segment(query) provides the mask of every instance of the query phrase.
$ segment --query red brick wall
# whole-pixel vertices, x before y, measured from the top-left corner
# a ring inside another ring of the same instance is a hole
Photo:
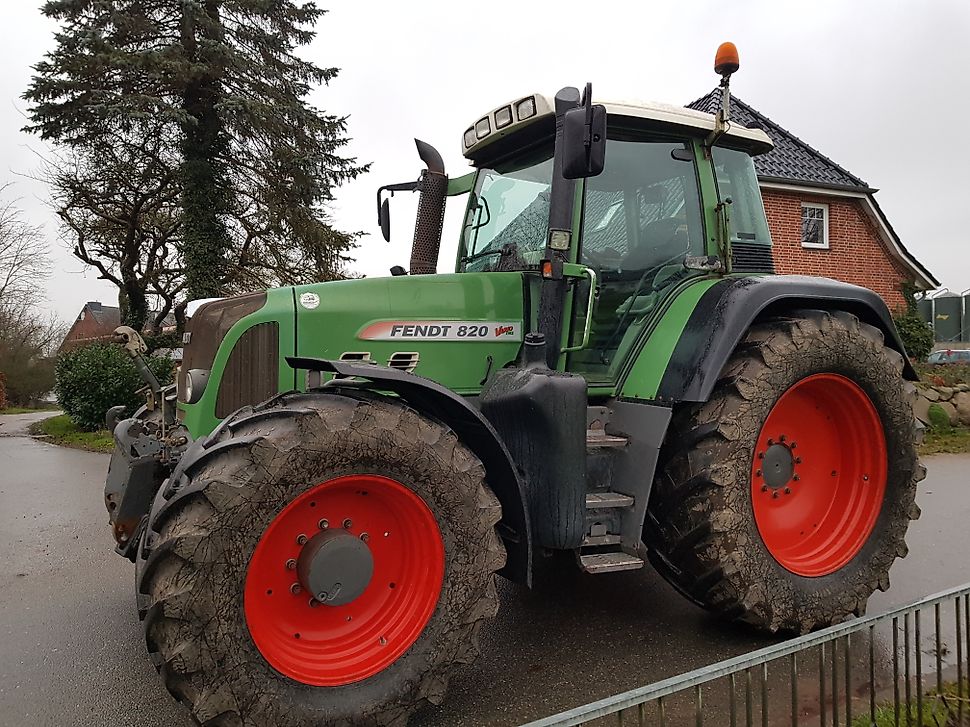
[[[892,311],[904,304],[899,288],[901,283],[909,277],[903,267],[891,256],[858,199],[836,197],[763,189],[764,204],[773,243],[773,253],[776,271],[781,274],[802,274],[829,277],[872,289],[884,299]],[[829,210],[828,249],[803,248],[801,244],[801,202],[828,204]]]

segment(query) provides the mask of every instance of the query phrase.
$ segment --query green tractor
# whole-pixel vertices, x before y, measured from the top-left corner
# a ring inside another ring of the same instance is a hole
[[[592,102],[590,87],[519,98],[483,115],[463,133],[462,148],[474,171],[450,179],[433,147],[416,142],[426,168],[417,180],[378,191],[379,222],[387,237],[391,193],[420,191],[409,274],[395,266],[391,276],[280,288],[205,303],[191,312],[177,385],[165,390],[148,373],[149,403],[130,420],[108,412],[117,443],[104,493],[118,551],[137,565],[137,599],[150,653],[167,687],[203,725],[402,725],[421,704],[442,701],[452,666],[475,658],[480,628],[497,612],[496,575],[528,587],[543,556],[568,550],[580,570],[596,575],[641,568],[648,561],[692,603],[769,632],[803,633],[861,614],[871,593],[888,587],[890,565],[907,551],[904,540],[923,470],[917,459],[913,372],[884,302],[869,290],[822,278],[773,275],[771,243],[752,158],[773,146],[763,131],[729,124],[729,79],[737,58],[719,53],[723,108],[715,116],[675,107]],[[461,197],[465,212],[454,273],[436,274],[445,204]],[[118,330],[138,363],[142,344],[135,331]]]

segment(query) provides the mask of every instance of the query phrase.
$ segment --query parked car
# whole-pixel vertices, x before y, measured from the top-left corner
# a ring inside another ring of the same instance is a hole
[[[927,359],[927,363],[932,364],[950,364],[954,363],[965,364],[970,364],[970,349],[952,350],[954,349],[945,349],[932,352]]]

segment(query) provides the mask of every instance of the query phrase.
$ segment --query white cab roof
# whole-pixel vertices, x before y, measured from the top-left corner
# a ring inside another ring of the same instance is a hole
[[[635,100],[610,100],[594,99],[594,103],[604,104],[609,119],[623,117],[677,127],[683,130],[695,130],[706,135],[714,129],[715,119],[712,114],[669,104]],[[475,129],[476,125],[488,117],[491,132],[483,138],[479,138],[470,146],[466,146],[463,137],[462,150],[466,157],[472,158],[484,147],[501,138],[518,131],[552,114],[554,107],[554,97],[541,94],[531,94],[535,100],[536,114],[521,121],[517,120],[501,129],[497,128],[495,113],[511,107],[514,115],[519,104],[531,97],[524,96],[493,110],[470,125],[469,129]],[[774,144],[762,129],[750,129],[729,122],[729,128],[725,135],[727,140],[735,139],[744,148],[754,154],[768,152]]]

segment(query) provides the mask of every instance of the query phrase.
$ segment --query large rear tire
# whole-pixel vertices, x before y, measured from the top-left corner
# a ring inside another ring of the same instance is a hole
[[[363,394],[351,396],[314,393],[286,395],[235,414],[204,443],[206,452],[172,474],[174,483],[157,502],[141,556],[140,598],[148,647],[169,690],[188,706],[202,725],[399,725],[423,703],[442,699],[452,664],[474,659],[480,626],[498,610],[493,574],[505,563],[504,549],[495,531],[502,509],[486,484],[482,465],[448,428],[391,399]],[[340,571],[339,582],[307,591],[307,583]]]
[[[920,516],[915,501],[917,485],[926,472],[916,457],[920,430],[911,410],[916,388],[902,379],[903,358],[884,344],[883,333],[846,312],[800,311],[755,325],[726,366],[709,401],[677,411],[665,445],[649,506],[645,537],[655,567],[681,592],[700,606],[768,631],[807,632],[863,613],[870,594],[889,587],[889,569],[895,558],[906,556],[905,534],[910,520]]]

